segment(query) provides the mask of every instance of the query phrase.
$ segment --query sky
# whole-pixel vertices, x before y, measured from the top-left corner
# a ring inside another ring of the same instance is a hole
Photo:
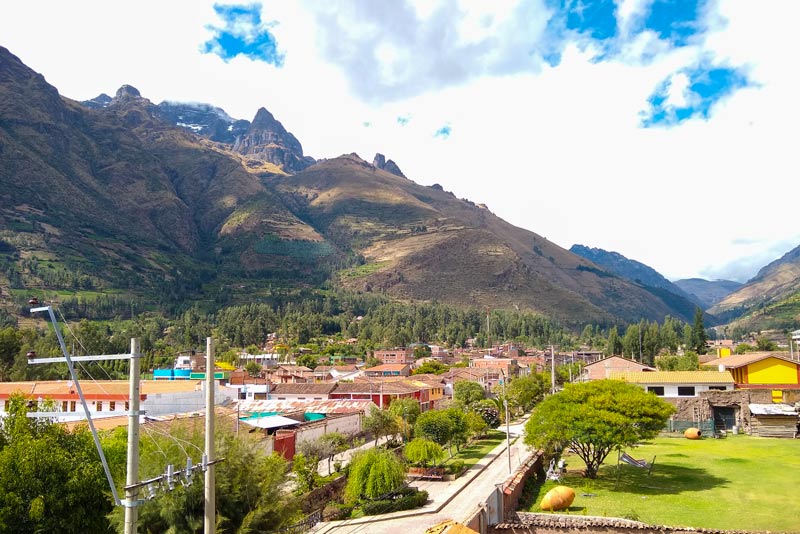
[[[320,160],[354,152],[370,163],[377,151],[394,160],[408,178],[423,185],[439,184],[459,197],[485,204],[494,213],[567,249],[575,243],[610,250],[649,265],[671,280],[693,277],[746,281],[765,265],[800,244],[798,135],[800,82],[796,54],[800,47],[800,3],[795,0],[491,0],[394,0],[215,2],[188,0],[122,2],[6,0],[0,8],[0,43],[71,99],[86,100],[130,83],[149,100],[211,103],[235,118],[252,120],[259,107],[266,107],[303,145],[304,153]]]

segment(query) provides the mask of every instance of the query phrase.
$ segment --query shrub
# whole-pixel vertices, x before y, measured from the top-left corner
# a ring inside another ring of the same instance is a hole
[[[449,474],[458,475],[464,470],[465,464],[466,463],[462,460],[455,460],[448,464],[447,466]]]

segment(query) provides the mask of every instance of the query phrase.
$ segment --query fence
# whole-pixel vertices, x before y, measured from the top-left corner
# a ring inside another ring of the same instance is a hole
[[[704,436],[713,437],[715,432],[714,419],[712,418],[703,420],[670,420],[666,429],[665,430],[682,434],[687,428],[699,428]]]

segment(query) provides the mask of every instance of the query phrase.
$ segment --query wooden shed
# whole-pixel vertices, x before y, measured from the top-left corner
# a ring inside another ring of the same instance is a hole
[[[762,437],[772,437],[795,438],[798,434],[798,424],[800,424],[800,418],[797,411],[794,407],[787,404],[776,403],[774,404],[749,404],[749,408],[751,413],[751,434]]]

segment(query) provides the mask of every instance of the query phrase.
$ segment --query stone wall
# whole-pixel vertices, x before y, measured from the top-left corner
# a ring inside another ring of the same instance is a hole
[[[675,534],[687,532],[710,534],[732,534],[732,531],[709,529],[699,529],[688,527],[673,527],[650,525],[636,521],[616,518],[532,513],[518,512],[506,522],[489,527],[487,534],[587,534],[626,534],[630,533],[645,534]],[[747,534],[742,531],[736,531],[737,534]]]

